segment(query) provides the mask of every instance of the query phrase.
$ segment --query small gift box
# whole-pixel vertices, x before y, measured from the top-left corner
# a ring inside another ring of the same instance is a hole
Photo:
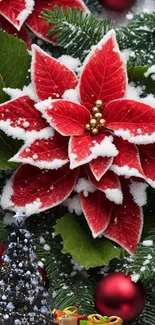
[[[80,315],[77,313],[78,309],[76,306],[70,306],[66,308],[63,311],[54,309],[52,312],[53,323],[54,322],[62,325],[62,323],[67,325],[71,325],[72,319],[73,316],[74,318],[74,323],[75,325],[79,325],[79,323],[81,320],[85,320],[88,318],[84,315]]]
[[[93,315],[89,315],[87,320],[80,320],[80,325],[94,325],[98,324],[111,325],[109,324],[114,325],[119,325],[123,324],[123,320],[120,317],[114,316],[109,317],[105,316],[104,317],[98,314],[91,314]]]
[[[77,318],[74,316],[69,316],[65,315],[61,317],[60,322],[59,324],[62,325],[77,325]]]

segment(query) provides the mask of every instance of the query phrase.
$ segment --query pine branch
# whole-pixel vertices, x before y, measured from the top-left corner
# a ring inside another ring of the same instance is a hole
[[[44,264],[51,284],[51,288],[53,293],[53,297],[57,308],[62,309],[70,305],[75,305],[79,308],[79,312],[85,314],[89,314],[94,312],[93,299],[94,288],[92,282],[85,277],[85,272],[81,271],[77,271],[73,270],[74,267],[72,259],[70,255],[64,254],[61,252],[62,248],[61,240],[62,242],[61,236],[55,236],[53,228],[56,222],[56,219],[62,215],[64,212],[57,208],[58,209],[53,209],[53,213],[51,216],[51,211],[38,215],[30,220],[27,221],[29,229],[34,232],[34,241],[37,247],[36,252],[38,257]]]
[[[130,65],[150,65],[154,64],[155,56],[155,14],[148,14],[142,13],[134,16],[130,23],[126,26],[121,27],[117,32],[117,38],[121,49],[131,49],[132,51],[130,58]]]
[[[107,19],[97,19],[96,17],[84,14],[83,12],[76,9],[67,8],[66,10],[62,10],[64,8],[55,6],[53,11],[47,10],[43,13],[42,12],[42,16],[45,20],[49,24],[54,26],[50,27],[49,34],[55,37],[58,41],[61,46],[63,46],[67,54],[80,58],[82,61],[86,57],[91,47],[99,42],[102,37],[106,34],[109,29],[111,29],[111,22]]]
[[[147,285],[146,290],[147,295],[146,296],[146,303],[145,308],[141,315],[134,321],[127,324],[125,325],[155,325],[155,316],[154,318],[155,312],[155,282],[154,280],[149,284]]]
[[[99,19],[93,16],[86,15],[76,9],[73,10],[69,8],[64,11],[63,8],[59,8],[55,6],[53,11],[47,10],[41,16],[46,20],[49,25],[49,35],[52,35],[58,39],[60,45],[63,46],[66,53],[75,57],[79,57],[82,61],[86,57],[92,46],[97,44],[107,31],[113,26],[108,19]],[[146,14],[142,13],[135,16],[131,22],[126,26],[121,27],[120,29],[116,31],[118,42],[121,50],[126,49],[130,49],[131,51],[128,66],[132,66],[153,65],[155,58],[155,14]]]
[[[151,233],[151,235],[146,238],[138,247],[135,255],[130,256],[126,253],[124,253],[124,258],[121,259],[117,266],[120,270],[125,272],[127,274],[131,274],[133,278],[133,280],[138,281],[139,279],[145,284],[146,282],[146,284],[154,278],[155,274],[155,228]]]

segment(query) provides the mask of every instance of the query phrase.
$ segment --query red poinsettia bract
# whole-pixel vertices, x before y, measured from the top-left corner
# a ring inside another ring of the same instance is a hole
[[[55,206],[63,202],[74,191],[80,194],[80,200],[83,212],[94,237],[102,234],[118,243],[132,254],[140,239],[143,222],[143,218],[141,206],[147,202],[144,193],[148,183],[154,186],[155,182],[155,176],[152,172],[154,165],[153,152],[153,144],[155,140],[155,110],[146,104],[125,98],[127,83],[126,69],[120,54],[116,40],[114,31],[110,31],[90,53],[85,62],[78,81],[77,76],[66,66],[41,50],[38,46],[34,45],[32,51],[32,64],[31,68],[32,82],[38,98],[37,105],[27,96],[23,96],[0,105],[0,128],[8,134],[26,141],[21,150],[10,160],[24,163],[17,170],[5,188],[1,200],[3,208],[16,209],[20,207],[29,215]],[[79,170],[83,164],[84,171]]]
[[[47,41],[54,43],[57,42],[51,37],[47,37],[49,27],[46,23],[40,16],[41,12],[45,9],[53,10],[54,6],[62,7],[64,8],[68,7],[72,8],[76,7],[78,9],[87,13],[90,12],[82,0],[25,0],[2,0],[0,3],[0,14],[6,19],[19,31],[24,23],[28,26],[31,31],[39,37]]]

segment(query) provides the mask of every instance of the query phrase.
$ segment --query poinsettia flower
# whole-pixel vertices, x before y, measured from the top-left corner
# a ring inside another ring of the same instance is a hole
[[[32,30],[34,34],[43,39],[50,42],[57,42],[51,37],[47,37],[48,31],[48,25],[40,16],[41,12],[45,9],[53,10],[54,5],[65,8],[67,7],[74,8],[74,7],[87,13],[89,12],[88,9],[82,0],[54,0],[56,1],[50,0],[13,0],[2,0],[0,3],[0,14],[5,18],[18,30],[20,30],[25,21],[27,26]]]
[[[48,55],[37,46],[33,45],[31,73],[33,85],[39,102],[35,104],[28,96],[23,96],[0,105],[0,128],[8,134],[25,140],[25,144],[12,160],[26,164],[19,168],[5,187],[2,197],[2,208],[16,209],[19,207],[24,209],[28,215],[48,209],[61,203],[75,190],[79,193],[83,212],[94,237],[102,233],[120,244],[132,253],[139,240],[143,224],[141,208],[137,204],[144,205],[145,197],[138,203],[136,196],[138,184],[143,194],[146,188],[144,184],[146,176],[142,167],[143,154],[147,152],[142,147],[148,147],[147,157],[149,157],[149,145],[155,142],[155,112],[153,108],[140,102],[124,98],[127,85],[126,69],[118,49],[114,31],[110,31],[91,52],[86,60],[78,82],[77,75],[59,61]],[[91,193],[83,194],[83,185],[79,176],[79,168],[82,165],[86,166],[87,176],[91,185]],[[67,89],[73,95],[75,88],[79,90],[79,102],[64,100]],[[133,226],[133,234],[129,232],[129,228]],[[148,173],[147,178],[150,179],[152,173]],[[137,184],[133,177],[138,177]],[[143,165],[146,172],[144,161]]]
[[[19,167],[5,187],[2,195],[1,204],[4,209],[8,208],[16,211],[17,207],[20,207],[28,216],[48,209],[57,205],[66,199],[74,189],[80,196],[81,205],[88,224],[94,238],[101,234],[116,242],[127,250],[129,253],[133,254],[141,236],[143,221],[143,215],[142,210],[133,200],[129,190],[130,182],[122,178],[119,181],[117,176],[110,171],[103,178],[98,189],[94,186],[85,178],[78,178],[79,174],[79,168],[71,170],[68,164],[54,172],[51,170],[44,170],[26,164]],[[119,197],[122,188],[124,197],[122,206],[108,201],[106,194],[107,192],[110,198],[110,190],[112,195]],[[96,185],[96,182],[95,177],[93,184]],[[94,176],[90,173],[90,179]]]
[[[68,153],[70,162],[70,169],[89,163],[92,172],[97,180],[99,181],[109,168],[119,176],[134,177],[145,177],[141,164],[138,148],[136,144],[143,144],[155,141],[155,135],[154,131],[155,123],[155,112],[152,107],[137,101],[121,98],[125,95],[127,84],[127,80],[126,69],[118,49],[114,31],[110,31],[92,51],[87,58],[80,76],[78,87],[79,91],[80,103],[72,102],[61,98],[66,90],[77,87],[77,80],[71,71],[67,70],[59,61],[52,58],[35,45],[33,47],[32,65],[31,69],[32,73],[32,81],[39,100],[44,101],[34,106],[42,112],[43,116],[53,128],[63,136],[70,137]],[[18,157],[18,161],[25,162],[22,158],[22,150]],[[75,83],[71,88],[70,82]]]

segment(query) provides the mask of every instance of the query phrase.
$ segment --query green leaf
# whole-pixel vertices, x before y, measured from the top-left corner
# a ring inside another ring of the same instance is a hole
[[[1,103],[7,100],[8,100],[9,96],[4,93],[2,89],[5,87],[18,88],[22,89],[24,85],[28,84],[29,82],[29,73],[28,71],[30,67],[30,62],[31,58],[27,50],[26,45],[24,42],[15,37],[11,35],[9,35],[5,32],[1,30],[0,31],[0,101]]]
[[[62,252],[71,254],[76,261],[81,265],[82,265],[87,269],[99,266],[108,265],[111,259],[115,257],[119,257],[119,249],[115,247],[111,241],[102,239],[94,239],[88,236],[83,229],[78,221],[78,218],[74,215],[68,214],[63,217],[57,221],[55,228],[56,233],[61,235],[63,239],[63,248]]]
[[[128,68],[128,73],[129,81],[132,81],[136,83],[136,84],[140,84],[140,86],[144,86],[143,85],[146,87],[145,92],[145,94],[151,94],[149,93],[155,94],[155,80],[152,79],[151,75],[150,75],[147,77],[144,75],[148,68],[147,66],[139,66],[135,67],[132,67]]]
[[[8,161],[18,150],[21,146],[22,142],[17,140],[11,139],[13,138],[6,136],[1,130],[0,133],[0,170],[14,169],[16,168],[18,164],[11,162]]]

